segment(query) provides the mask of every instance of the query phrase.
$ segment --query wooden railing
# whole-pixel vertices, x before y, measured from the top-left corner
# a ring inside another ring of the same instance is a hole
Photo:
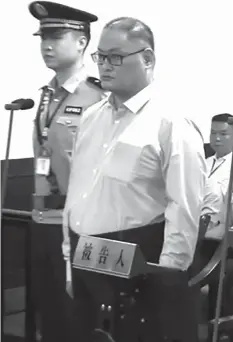
[[[25,225],[19,225],[19,227],[26,229],[26,239],[25,244],[26,248],[25,253],[25,342],[35,342],[35,320],[31,292],[31,272],[30,274],[31,266],[31,254],[30,250],[31,242],[31,212],[29,211],[14,210],[8,209],[2,209],[2,233],[4,236],[4,231],[6,228],[5,221],[12,220],[18,222],[25,222]],[[220,245],[211,259],[205,267],[196,275],[189,281],[189,286],[197,286],[202,287],[207,284],[210,276],[219,265],[221,261],[221,257],[222,243]],[[2,257],[4,258],[4,247],[3,245]],[[231,318],[231,327],[233,323],[233,317],[229,317]],[[4,298],[2,297],[3,301],[1,302],[4,303]],[[233,235],[233,229],[232,231],[232,237]],[[225,321],[222,323],[226,324]]]

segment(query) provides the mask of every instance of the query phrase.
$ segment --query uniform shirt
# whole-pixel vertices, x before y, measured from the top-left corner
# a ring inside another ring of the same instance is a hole
[[[165,236],[163,248],[160,259],[160,264],[187,270],[192,261],[197,239],[199,218],[203,201],[206,170],[202,137],[199,131],[190,120],[167,115],[156,107],[156,101],[152,85],[145,88],[123,104],[117,109],[114,105],[114,100],[112,96],[89,108],[84,115],[73,155],[72,168],[64,213],[64,220],[63,224],[64,236],[63,251],[65,258],[69,255],[68,225],[75,232],[79,234],[97,234],[130,229],[165,220]]]
[[[224,197],[221,189],[211,178],[207,178],[206,182],[204,198],[204,203],[202,209],[202,215],[207,214],[209,214],[211,218],[210,223],[211,226],[216,225],[219,219],[219,214],[222,208],[222,205]]]
[[[56,83],[56,78],[53,78],[49,85],[56,90],[49,108],[49,115],[51,116],[58,106],[59,106],[49,129],[48,138],[48,144],[52,151],[51,160],[51,168],[55,176],[57,186],[60,194],[65,195],[67,191],[70,168],[70,160],[74,137],[77,132],[77,127],[79,126],[81,116],[84,110],[91,105],[99,101],[103,98],[103,92],[98,87],[87,81],[87,75],[84,68],[70,78],[58,89]],[[45,223],[62,224],[62,210],[56,210],[52,209],[41,212],[37,210],[33,210],[32,215],[34,220],[41,223]],[[44,176],[36,175],[35,173],[35,194],[43,196],[51,194],[51,184]],[[33,138],[34,154],[35,158],[38,156],[40,148],[35,130],[34,129]],[[43,130],[45,123],[45,118],[42,117],[40,121],[41,129]]]
[[[216,155],[207,158],[207,168],[208,176],[211,181],[215,183],[215,185],[219,187],[220,194],[222,202],[219,213],[215,218],[215,222],[209,225],[209,228],[206,234],[206,238],[217,239],[222,239],[225,229],[225,221],[226,201],[226,197],[227,193],[230,174],[231,163],[232,153],[230,153],[222,157],[217,159]]]

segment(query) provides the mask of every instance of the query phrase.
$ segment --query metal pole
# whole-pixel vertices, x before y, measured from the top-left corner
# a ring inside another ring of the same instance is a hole
[[[10,117],[8,129],[8,134],[6,151],[5,158],[5,164],[3,172],[2,182],[1,201],[1,209],[5,208],[4,207],[6,195],[7,185],[8,180],[9,162],[9,156],[11,139],[13,122],[14,112],[14,110],[11,110],[10,113]]]

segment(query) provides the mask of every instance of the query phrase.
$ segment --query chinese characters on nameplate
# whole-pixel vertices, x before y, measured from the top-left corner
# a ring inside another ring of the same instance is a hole
[[[76,268],[87,270],[124,277],[129,277],[134,259],[137,246],[136,244],[128,243],[120,241],[111,240],[89,236],[80,236],[79,240],[74,256],[73,263],[73,267]]]

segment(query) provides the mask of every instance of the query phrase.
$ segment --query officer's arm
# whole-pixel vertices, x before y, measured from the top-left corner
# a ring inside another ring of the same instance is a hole
[[[63,213],[63,237],[62,248],[63,256],[64,260],[68,261],[70,257],[70,242],[69,235],[68,218],[68,214],[66,210],[64,208]]]
[[[199,221],[204,195],[204,190],[206,175],[206,167],[203,148],[203,141],[201,135],[194,127],[191,122],[184,119],[179,119],[175,123],[168,120],[163,120],[161,125],[160,134],[160,143],[162,151],[162,169],[164,178],[166,185],[167,207],[165,211],[165,228],[164,243],[160,259],[160,264],[164,266],[186,270],[190,265],[192,261],[198,236]]]
[[[69,199],[69,188],[75,186],[75,179],[76,181],[75,175],[73,171],[73,165],[77,157],[76,153],[77,149],[79,134],[81,134],[82,128],[87,123],[88,119],[88,113],[90,112],[89,107],[83,114],[81,119],[80,122],[79,128],[78,128],[74,139],[71,157],[70,160],[70,172],[69,181],[66,199],[65,206],[63,212],[63,239],[62,246],[63,256],[66,261],[70,258],[70,249],[69,228],[69,217],[68,219],[69,211],[69,204],[70,206]],[[74,184],[73,182],[74,179]]]
[[[82,138],[82,134],[87,130],[89,126],[95,118],[98,112],[105,100],[105,97],[103,100],[94,104],[86,109],[83,113],[80,122],[79,128],[76,135],[73,146],[73,149],[70,162],[71,162],[71,168],[67,193],[65,207],[63,211],[63,242],[62,247],[64,258],[67,260],[70,256],[70,252],[69,229],[69,221],[68,217],[69,213],[70,203],[69,189],[75,187],[75,183],[79,180],[76,179],[75,171],[73,166],[77,163],[78,166],[78,158],[77,149],[79,144],[79,140]]]
[[[229,173],[229,178],[219,181],[218,183],[221,188],[222,194],[224,198],[224,214],[225,216],[227,203],[227,198],[229,182],[230,175]],[[233,195],[232,193],[231,204],[231,226],[233,226]]]

